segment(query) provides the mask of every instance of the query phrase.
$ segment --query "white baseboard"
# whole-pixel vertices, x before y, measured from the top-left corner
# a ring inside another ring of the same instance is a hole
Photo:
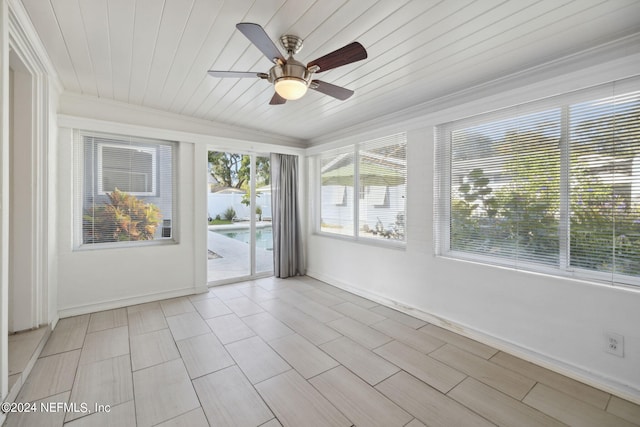
[[[59,313],[54,313],[54,316],[51,320],[50,324],[51,330],[55,329],[59,320],[60,320]]]
[[[472,326],[466,325],[428,313],[406,305],[384,296],[358,288],[343,282],[331,276],[311,271],[307,271],[306,275],[349,292],[425,321],[471,339],[475,340],[560,374],[640,405],[640,390],[610,378],[605,377],[559,360],[549,356],[473,328]]]
[[[69,317],[129,306],[166,299],[201,293],[208,292],[208,286],[201,286],[197,287],[192,287],[184,288],[163,292],[141,295],[119,299],[115,299],[101,302],[78,306],[59,309],[58,314],[59,318]]]

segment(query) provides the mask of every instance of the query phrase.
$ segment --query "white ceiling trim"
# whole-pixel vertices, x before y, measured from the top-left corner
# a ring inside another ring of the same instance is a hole
[[[239,151],[249,153],[277,153],[299,155],[304,155],[304,149],[276,144],[229,138],[200,133],[168,129],[160,129],[154,126],[147,126],[136,124],[129,124],[118,122],[62,114],[58,116],[58,125],[62,128],[76,129],[138,137],[156,139],[201,145],[227,151]]]
[[[306,148],[305,142],[288,136],[274,134],[244,127],[238,127],[171,113],[142,106],[68,92],[64,92],[60,97],[59,108],[59,126],[66,126],[70,117],[77,119],[75,123],[84,118],[89,123],[120,123],[124,126],[137,126],[156,129],[159,134],[175,131],[191,135],[201,135],[209,141],[234,141],[247,144],[268,144],[294,148]],[[153,136],[163,139],[168,138],[160,136]]]

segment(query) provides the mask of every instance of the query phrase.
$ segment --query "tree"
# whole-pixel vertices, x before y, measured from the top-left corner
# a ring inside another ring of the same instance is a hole
[[[640,178],[634,164],[640,157],[640,145],[637,134],[640,128],[640,103],[637,99],[623,97],[613,102],[589,103],[577,111],[578,119],[572,129],[571,154],[571,199],[570,246],[571,266],[600,271],[609,271],[636,276],[640,274],[640,200],[633,196],[634,187]]]
[[[547,131],[547,126],[543,123],[539,129],[511,131],[493,142],[482,136],[477,145],[492,147],[493,159],[489,162],[495,166],[500,165],[500,170],[493,183],[483,169],[475,168],[464,176],[458,190],[458,197],[452,200],[451,247],[457,249],[508,257],[519,256],[547,259],[552,262],[558,259],[558,229],[560,158],[557,133]],[[476,145],[473,138],[467,143],[472,146]]]
[[[233,153],[217,152],[209,151],[208,155],[208,159],[210,166],[210,173],[222,187],[241,188],[248,181],[250,172],[249,167],[250,157],[246,155],[242,155]]]
[[[451,200],[451,249],[509,257],[517,253],[519,257],[554,264],[558,262],[560,234],[560,161],[559,136],[544,126],[534,129],[512,131],[491,143],[496,149],[492,165],[500,165],[500,174],[487,177],[482,169],[477,168],[466,173]],[[639,117],[636,110],[629,108],[624,114],[594,118],[573,124],[570,143],[569,226],[570,266],[592,270],[612,272],[636,276],[640,274],[640,202],[633,195],[633,183],[639,179],[633,165],[640,156],[640,145],[637,140],[638,124],[626,116]]]
[[[247,190],[250,177],[250,156],[233,153],[209,151],[208,156],[211,176],[222,186]],[[264,185],[268,185],[270,181],[270,163],[268,157],[256,157],[256,171],[257,177],[256,182],[258,186]]]
[[[613,271],[624,274],[640,275],[640,205],[632,200],[629,193],[618,191],[612,183],[603,182],[593,171],[589,164],[579,159],[572,159],[573,164],[572,169],[573,178],[571,198],[571,235],[570,244],[571,264],[577,267],[601,271]]]
[[[452,249],[468,249],[477,247],[478,242],[477,238],[485,227],[492,224],[497,213],[496,199],[492,194],[493,190],[489,185],[489,179],[481,168],[475,168],[466,175],[458,188],[459,198],[452,200],[451,241]],[[483,234],[487,237],[486,230]]]
[[[559,242],[558,230],[560,203],[560,159],[559,136],[553,132],[546,134],[543,125],[540,129],[507,133],[504,142],[504,150],[510,150],[511,155],[505,163],[504,169],[511,182],[495,194],[499,205],[499,216],[504,219],[500,224],[521,256],[547,259],[551,264],[558,260]],[[511,150],[515,147],[523,147],[514,154]]]

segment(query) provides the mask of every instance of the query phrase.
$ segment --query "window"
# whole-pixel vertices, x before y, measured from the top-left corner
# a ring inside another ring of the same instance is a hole
[[[623,93],[608,86],[608,96],[581,92],[577,102],[559,99],[548,102],[546,108],[522,106],[496,115],[452,123],[438,128],[438,151],[436,163],[436,251],[441,254],[512,267],[628,284],[640,284],[640,122],[640,91],[628,90]]]
[[[126,146],[110,143],[98,143],[98,162],[97,173],[98,194],[103,195],[116,189],[127,192],[133,195],[152,196],[156,194],[157,171],[156,162],[156,147]]]
[[[321,183],[321,218],[320,229],[324,232],[352,236],[354,228],[354,198],[353,193],[355,186],[355,155],[351,146],[351,152],[328,153],[320,157]]]
[[[640,91],[573,105],[569,107],[570,121],[570,231],[569,262],[572,267],[597,271],[640,277]]]
[[[560,177],[560,110],[552,109],[527,115],[451,131],[451,217],[450,222],[451,250],[480,254],[490,254],[520,263],[526,261],[553,264],[558,262],[559,181]]]
[[[340,150],[322,154],[319,159],[320,179],[320,219],[319,230],[324,233],[337,234],[367,240],[386,240],[398,242],[405,242],[406,192],[407,173],[406,160],[406,134],[402,133],[344,148]]]
[[[75,220],[77,233],[76,246],[104,244],[129,244],[142,241],[175,241],[175,172],[176,144],[171,142],[80,131],[76,132],[76,186],[78,194],[78,212]]]

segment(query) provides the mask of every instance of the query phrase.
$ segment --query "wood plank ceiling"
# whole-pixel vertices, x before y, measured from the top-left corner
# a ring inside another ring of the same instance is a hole
[[[207,120],[241,126],[307,141],[423,102],[455,92],[640,31],[640,0],[623,0],[321,0],[22,0],[24,5],[67,91],[125,102]],[[305,63],[356,40],[368,49],[369,59],[320,74],[322,80],[355,90],[355,95],[344,103],[311,90],[300,100],[277,106],[268,105],[274,89],[263,79],[218,79],[207,76],[207,69],[266,72],[272,64],[234,27],[237,22],[256,22],[276,41],[282,33],[302,36],[305,45],[296,58]]]

